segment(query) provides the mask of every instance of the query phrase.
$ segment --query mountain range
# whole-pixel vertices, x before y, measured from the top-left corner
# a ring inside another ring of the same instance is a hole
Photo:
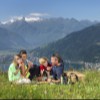
[[[7,49],[11,50],[12,49],[16,49],[16,47],[20,48],[24,48],[26,45],[25,46],[26,41],[21,37],[17,34],[13,34],[15,33],[7,30],[8,29],[0,28],[0,50],[6,50]],[[20,44],[21,41],[22,44]]]
[[[35,21],[31,20],[30,21],[23,17],[24,18],[9,21],[4,23],[1,22],[0,25],[0,50],[3,50],[14,49],[14,50],[23,48],[28,49],[32,49],[36,48],[40,46],[44,46],[48,44],[49,43],[56,41],[64,37],[72,32],[78,31],[83,29],[87,27],[99,23],[97,22],[92,22],[87,20],[79,21],[73,18],[69,19],[59,18],[40,19],[35,19]]]
[[[35,56],[45,56],[49,57],[54,53],[59,53],[62,57],[64,60],[79,61],[94,62],[100,62],[100,24],[97,24],[76,32],[73,32],[62,39],[61,39],[46,46],[37,48],[31,51],[31,53]]]

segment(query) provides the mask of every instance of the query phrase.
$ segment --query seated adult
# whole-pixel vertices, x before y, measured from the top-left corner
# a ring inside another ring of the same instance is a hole
[[[50,73],[52,68],[50,63],[49,63],[47,58],[45,57],[43,57],[39,59],[40,67],[40,71],[41,77],[46,76],[47,76],[48,79],[50,77]]]
[[[21,61],[21,57],[18,53],[16,56],[15,54],[13,61],[8,70],[8,77],[10,82],[23,83],[30,83],[30,80],[29,80],[25,78],[21,75],[20,70],[19,62],[21,62],[20,59]]]
[[[52,78],[51,82],[56,83],[60,83],[61,81],[61,77],[63,74],[64,69],[64,65],[63,61],[59,55],[57,54],[53,54],[51,58],[52,68],[53,76],[53,80]]]
[[[38,66],[33,64],[32,62],[27,59],[27,54],[26,50],[21,50],[19,54],[20,54],[25,65],[25,69],[27,70],[28,74],[27,78],[28,77],[31,81],[32,80],[34,76],[39,76],[40,72],[40,71]],[[24,69],[24,68],[23,67],[23,69]]]

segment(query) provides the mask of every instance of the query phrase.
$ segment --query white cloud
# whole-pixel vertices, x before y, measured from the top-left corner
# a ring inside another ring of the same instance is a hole
[[[49,14],[45,13],[30,13],[30,16],[38,17],[49,16]]]
[[[43,17],[48,16],[50,16],[48,14],[44,13],[31,13],[25,17],[25,20],[29,22],[34,21],[41,21]]]

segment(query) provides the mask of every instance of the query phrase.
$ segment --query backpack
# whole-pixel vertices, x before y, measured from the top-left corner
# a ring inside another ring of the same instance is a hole
[[[62,78],[63,76],[63,84],[67,84],[68,82],[68,77],[66,73],[63,73]]]

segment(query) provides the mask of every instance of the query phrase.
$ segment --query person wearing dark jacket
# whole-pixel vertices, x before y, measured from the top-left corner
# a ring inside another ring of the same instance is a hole
[[[51,58],[52,69],[53,79],[50,81],[56,83],[60,83],[61,81],[61,77],[63,74],[64,69],[64,65],[63,61],[59,55],[57,54],[53,54]]]

